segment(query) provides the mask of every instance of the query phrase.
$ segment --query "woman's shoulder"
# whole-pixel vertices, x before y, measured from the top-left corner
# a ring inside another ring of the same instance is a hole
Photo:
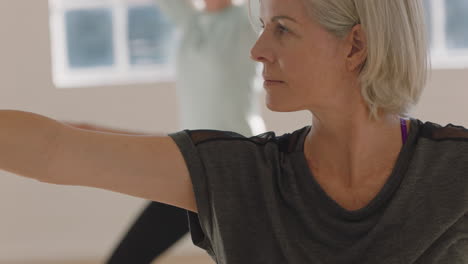
[[[445,204],[452,204],[452,209],[458,206],[465,212],[468,210],[468,179],[467,175],[468,165],[468,129],[463,126],[450,123],[446,125],[442,125],[432,122],[423,122],[416,120],[419,128],[417,140],[411,146],[412,157],[410,160],[410,171],[413,176],[406,179],[407,184],[414,178],[413,182],[418,188],[417,192],[424,192],[432,198],[437,197],[445,199]]]
[[[286,133],[279,136],[273,131],[266,132],[258,135],[248,137],[232,131],[212,130],[185,130],[178,133],[183,133],[187,135],[195,146],[218,144],[246,144],[250,145],[253,144],[259,146],[259,147],[267,145],[271,143],[277,145],[279,150],[283,152],[292,152],[296,150],[306,131],[310,127],[305,127],[300,129],[296,130],[291,133]]]
[[[444,126],[433,122],[429,122],[422,123],[424,122],[419,121],[421,128],[420,136],[428,140],[435,141],[449,141],[466,142],[468,145],[468,129],[463,126],[450,123]]]
[[[463,126],[450,123],[446,125],[442,125],[432,122],[422,122],[418,120],[419,130],[417,140],[416,149],[419,154],[426,161],[424,166],[428,166],[428,164],[432,164],[435,166],[441,166],[445,164],[450,167],[451,166],[458,167],[454,165],[457,164],[466,169],[466,164],[468,164],[468,129]]]

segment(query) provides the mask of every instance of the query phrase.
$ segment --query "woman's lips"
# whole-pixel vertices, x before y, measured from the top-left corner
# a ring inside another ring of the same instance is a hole
[[[284,82],[283,81],[275,80],[265,80],[264,82],[264,86],[274,86],[284,84]]]

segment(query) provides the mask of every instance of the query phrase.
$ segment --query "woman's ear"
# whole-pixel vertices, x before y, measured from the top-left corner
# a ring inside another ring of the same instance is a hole
[[[347,54],[347,63],[346,63],[348,70],[353,71],[358,70],[360,71],[365,62],[367,58],[368,52],[367,39],[365,33],[360,24],[358,24],[353,27],[348,36],[346,40]]]

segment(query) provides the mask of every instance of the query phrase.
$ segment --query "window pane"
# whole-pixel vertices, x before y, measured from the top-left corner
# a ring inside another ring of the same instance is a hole
[[[112,10],[108,8],[95,8],[91,9],[79,9],[65,12],[67,44],[69,64],[71,68],[81,68],[103,66],[112,66],[114,62],[113,29],[112,22]]]
[[[168,56],[171,50],[171,45],[170,44],[173,31],[173,27],[166,18],[155,5],[147,5],[143,6],[137,6],[129,7],[128,12],[128,36],[130,63],[133,65],[156,64],[163,64],[168,62]]]
[[[447,20],[446,24],[447,40],[447,47],[450,49],[468,48],[468,15],[468,0],[445,0],[446,10],[446,14]]]

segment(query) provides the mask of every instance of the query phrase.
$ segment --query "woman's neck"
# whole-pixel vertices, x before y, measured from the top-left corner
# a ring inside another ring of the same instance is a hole
[[[343,183],[350,185],[357,185],[366,180],[372,175],[385,171],[392,168],[401,148],[402,144],[399,116],[391,115],[382,116],[378,121],[370,120],[365,113],[360,115],[318,117],[313,117],[312,128],[306,139],[304,147],[304,152],[307,159],[312,170],[316,170],[328,175]]]

